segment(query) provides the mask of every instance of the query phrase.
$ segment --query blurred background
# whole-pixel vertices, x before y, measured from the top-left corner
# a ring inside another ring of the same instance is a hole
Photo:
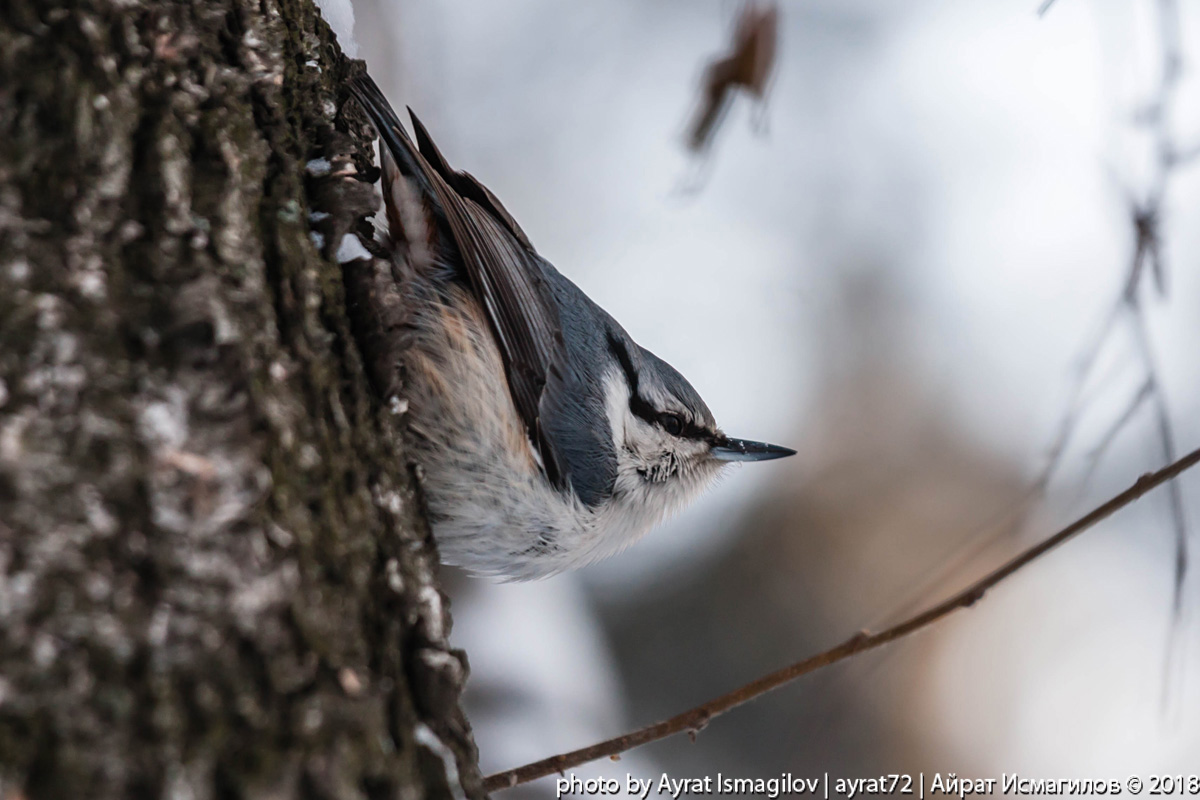
[[[693,382],[730,434],[795,446],[797,458],[738,469],[697,504],[621,556],[583,572],[529,585],[497,585],[452,575],[455,644],[468,650],[473,671],[467,702],[486,772],[516,766],[663,718],[944,596],[1167,461],[1162,428],[1180,453],[1200,445],[1200,169],[1189,158],[1200,145],[1200,6],[1170,0],[1057,0],[1039,17],[1037,0],[786,0],[780,7],[777,54],[765,104],[736,96],[705,153],[684,147],[707,62],[727,50],[741,4],[692,0],[610,0],[592,4],[531,0],[354,0],[356,48],[395,105],[416,108],[453,165],[474,173],[503,200],[543,255]],[[1199,580],[1189,574],[1177,622],[1172,615],[1175,527],[1200,525],[1199,474],[1184,476],[1175,507],[1163,489],[1007,581],[978,605],[917,636],[809,677],[716,720],[693,742],[677,736],[575,774],[861,775],[922,770],[963,775],[1122,778],[1130,773],[1195,772],[1200,744]],[[552,780],[504,796],[546,796]]]

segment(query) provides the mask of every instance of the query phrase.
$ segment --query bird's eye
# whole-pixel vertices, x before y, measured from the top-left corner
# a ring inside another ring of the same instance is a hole
[[[658,422],[664,431],[673,436],[678,436],[682,432],[684,425],[683,421],[678,415],[670,413],[664,413],[659,416]]]

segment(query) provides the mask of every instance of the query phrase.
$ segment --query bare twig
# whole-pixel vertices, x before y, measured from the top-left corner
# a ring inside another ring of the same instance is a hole
[[[1177,0],[1159,0],[1159,19],[1162,48],[1162,71],[1160,87],[1160,113],[1155,128],[1160,179],[1152,197],[1159,206],[1166,192],[1168,177],[1174,166],[1174,147],[1170,125],[1170,114],[1182,69],[1183,58],[1180,37],[1180,18]],[[1132,303],[1135,320],[1135,338],[1142,354],[1149,380],[1153,381],[1155,389],[1153,399],[1160,440],[1164,456],[1169,459],[1175,452],[1173,431],[1164,393],[1157,371],[1141,305],[1136,300]],[[1176,535],[1176,550],[1173,607],[1177,629],[1182,609],[1184,584],[1188,563],[1188,534],[1181,492],[1174,486],[1170,499]],[[1155,248],[1153,256],[1157,272],[1162,273],[1161,258],[1156,231],[1152,233]],[[1160,293],[1166,279],[1160,279]]]
[[[1167,282],[1162,245],[1163,204],[1174,168],[1179,167],[1181,150],[1174,142],[1171,124],[1183,61],[1178,0],[1155,0],[1158,20],[1159,78],[1153,92],[1135,116],[1135,121],[1151,134],[1153,171],[1143,191],[1127,190],[1134,242],[1122,289],[1097,336],[1085,349],[1075,376],[1069,401],[1045,466],[1035,486],[1044,492],[1058,469],[1085,407],[1083,390],[1091,378],[1099,358],[1120,323],[1125,323],[1143,374],[1140,387],[1098,445],[1091,450],[1082,483],[1085,487],[1111,442],[1144,406],[1152,413],[1163,458],[1170,462],[1175,455],[1173,427],[1162,381],[1159,376],[1147,327],[1143,299],[1147,282],[1152,284],[1159,296],[1166,296]],[[1181,494],[1175,487],[1169,497],[1175,541],[1174,585],[1172,606],[1176,630],[1181,616],[1188,563],[1189,532]],[[1044,14],[1053,0],[1046,1],[1038,12]]]
[[[1086,403],[1085,392],[1106,343],[1115,329],[1121,312],[1124,307],[1123,300],[1114,302],[1094,336],[1077,358],[1067,403],[1042,469],[1032,488],[1039,496],[1043,496],[1063,460],[1066,451]]]
[[[962,544],[943,560],[943,566],[930,576],[910,598],[893,613],[893,617],[909,613],[922,602],[934,588],[940,586],[999,543],[1011,538],[1023,529],[1031,511],[1047,494],[1051,483],[1062,464],[1088,399],[1085,394],[1105,345],[1116,328],[1116,323],[1125,307],[1123,299],[1117,299],[1086,346],[1077,356],[1067,402],[1041,469],[1017,505],[1003,512],[963,540]],[[1105,438],[1114,438],[1132,412],[1121,414],[1121,420]],[[1103,453],[1106,444],[1093,449],[1094,461]],[[982,534],[991,532],[987,537],[981,539]]]
[[[651,742],[684,732],[697,733],[717,716],[801,677],[865,651],[874,649],[905,637],[929,626],[959,609],[973,605],[990,589],[1048,552],[1130,504],[1151,490],[1171,480],[1200,462],[1200,448],[1156,472],[1144,474],[1129,488],[1041,542],[1025,550],[990,573],[947,599],[885,630],[872,634],[864,630],[834,647],[762,677],[730,692],[666,720],[593,745],[489,776],[485,780],[484,789],[490,792],[512,787],[605,757],[610,757]]]
[[[1039,6],[1036,14],[1040,17],[1045,15],[1049,10],[1056,0],[1044,0]]]
[[[1000,543],[1014,540],[1014,534],[1022,529],[1027,521],[1033,508],[1044,496],[1044,487],[1040,483],[1029,488],[1015,505],[996,515],[992,519],[969,534],[949,553],[940,560],[940,566],[928,574],[916,589],[906,594],[907,599],[888,612],[887,616],[877,619],[876,624],[885,625],[913,614],[934,595],[936,591],[958,576]]]
[[[1155,384],[1153,378],[1146,378],[1128,402],[1124,410],[1113,422],[1100,440],[1087,455],[1087,463],[1081,485],[1085,489],[1090,483],[1091,479],[1104,455],[1120,433],[1129,423],[1143,404],[1154,394]],[[1165,459],[1173,460],[1173,456]]]
[[[1163,201],[1173,170],[1191,156],[1172,144],[1170,122],[1175,90],[1181,71],[1182,53],[1178,30],[1178,0],[1153,0],[1158,4],[1159,38],[1161,53],[1160,79],[1153,96],[1135,116],[1152,133],[1154,172],[1142,198],[1131,188],[1125,189],[1135,240],[1121,291],[1113,300],[1100,325],[1076,358],[1066,404],[1042,467],[1019,504],[962,541],[909,599],[890,613],[883,623],[906,615],[926,601],[927,597],[996,545],[1022,529],[1035,503],[1047,495],[1050,485],[1062,467],[1081,420],[1099,389],[1098,365],[1118,331],[1124,329],[1133,340],[1134,354],[1144,375],[1136,391],[1100,439],[1086,454],[1086,466],[1077,491],[1082,496],[1112,443],[1146,405],[1150,408],[1163,461],[1172,462],[1176,456],[1172,422],[1148,332],[1143,301],[1143,286],[1150,281],[1160,296],[1166,295],[1167,281],[1161,243],[1161,220]],[[1170,485],[1168,498],[1175,543],[1172,633],[1167,644],[1166,673],[1176,658],[1176,640],[1184,607],[1184,590],[1189,560],[1188,547],[1189,534],[1181,490],[1177,484]],[[1039,9],[1039,15],[1048,11],[1054,0],[1046,0]],[[1164,681],[1164,699],[1169,693]]]
[[[1163,457],[1168,460],[1175,458],[1173,427],[1158,374],[1143,316],[1135,310],[1133,317],[1134,337],[1144,363],[1147,374],[1146,383],[1151,387],[1150,398],[1154,405],[1156,428]],[[1170,489],[1169,498],[1176,543],[1173,606],[1173,612],[1177,620],[1182,611],[1183,586],[1188,564],[1187,529],[1181,489],[1174,484]]]

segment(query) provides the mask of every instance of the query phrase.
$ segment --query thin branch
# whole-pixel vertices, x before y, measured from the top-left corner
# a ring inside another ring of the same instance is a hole
[[[907,594],[908,599],[879,623],[884,624],[908,615],[921,605],[936,588],[944,585],[998,544],[1011,539],[1024,528],[1035,505],[1046,497],[1051,483],[1063,462],[1065,454],[1084,409],[1092,400],[1084,394],[1089,382],[1101,383],[1107,380],[1107,376],[1093,379],[1097,361],[1110,334],[1115,331],[1122,311],[1127,308],[1120,298],[1113,305],[1092,339],[1076,359],[1068,401],[1042,468],[1016,505],[1002,512],[967,536],[941,562],[942,566],[930,574],[917,590]],[[1085,484],[1111,439],[1119,432],[1143,401],[1140,395],[1098,447],[1093,450]]]
[[[1033,491],[1043,497],[1062,462],[1068,445],[1072,440],[1075,429],[1081,418],[1086,404],[1085,392],[1106,343],[1115,330],[1124,306],[1123,298],[1118,298],[1107,313],[1092,339],[1077,357],[1067,403],[1041,472],[1033,485]]]
[[[1082,484],[1085,488],[1108,446],[1148,401],[1153,415],[1164,460],[1171,461],[1175,455],[1173,428],[1162,382],[1159,377],[1148,332],[1142,298],[1148,272],[1159,295],[1166,296],[1167,280],[1163,254],[1161,229],[1165,196],[1180,152],[1173,139],[1171,127],[1183,62],[1179,0],[1156,0],[1160,72],[1153,94],[1136,115],[1136,123],[1147,127],[1153,142],[1153,171],[1141,200],[1139,192],[1127,191],[1134,237],[1134,246],[1123,289],[1098,336],[1083,353],[1065,412],[1038,485],[1044,491],[1060,464],[1084,409],[1082,393],[1122,313],[1126,316],[1137,357],[1141,362],[1145,376],[1137,396],[1097,447],[1092,450]],[[1177,630],[1182,611],[1189,558],[1189,534],[1181,492],[1174,486],[1169,497],[1175,540],[1174,590],[1172,604],[1174,623],[1173,630]],[[1049,7],[1050,1],[1042,5],[1041,14]]]
[[[885,617],[877,620],[876,624],[884,625],[909,616],[928,601],[935,591],[958,576],[994,547],[1003,542],[1011,542],[1017,533],[1023,529],[1035,504],[1044,497],[1044,488],[1040,482],[1027,490],[1017,504],[999,514],[964,538],[952,552],[942,558],[940,564],[916,589],[907,595],[908,599],[903,604],[897,603],[895,608]]]
[[[940,603],[890,628],[874,634],[863,631],[832,648],[762,677],[737,689],[669,719],[593,745],[489,776],[484,781],[485,791],[491,792],[515,786],[602,758],[614,756],[636,747],[686,731],[694,735],[717,716],[801,677],[865,651],[875,649],[919,631],[960,609],[973,605],[990,589],[1048,552],[1130,504],[1151,490],[1171,480],[1200,462],[1200,448],[1156,472],[1144,474],[1129,488],[1038,544],[1027,549],[984,577]]]
[[[1151,346],[1144,316],[1141,312],[1141,306],[1135,304],[1131,309],[1135,338],[1147,375],[1146,382],[1151,388],[1150,392],[1160,447],[1164,458],[1171,461],[1175,456],[1174,434],[1170,416]],[[1173,597],[1173,614],[1177,624],[1182,613],[1184,584],[1188,565],[1188,531],[1181,489],[1174,484],[1169,490],[1169,498],[1176,545]]]
[[[1173,164],[1174,146],[1172,136],[1170,115],[1182,72],[1183,56],[1180,35],[1180,12],[1177,0],[1158,0],[1160,35],[1163,52],[1160,94],[1163,113],[1157,122],[1156,135],[1160,178],[1155,201],[1161,204]],[[1144,362],[1148,378],[1154,385],[1153,399],[1158,431],[1164,457],[1170,460],[1176,452],[1170,416],[1162,383],[1159,377],[1141,304],[1136,297],[1132,300],[1136,341]],[[1173,486],[1170,500],[1176,535],[1176,550],[1173,607],[1177,632],[1182,611],[1184,587],[1188,563],[1188,533],[1181,491]],[[1152,230],[1157,273],[1162,273],[1158,231]],[[1161,280],[1159,290],[1163,292]]]
[[[1132,420],[1140,408],[1155,392],[1155,381],[1151,378],[1147,378],[1127,404],[1124,410],[1110,426],[1099,442],[1087,455],[1087,464],[1081,482],[1081,492],[1089,487],[1092,478],[1100,463],[1108,449]],[[1174,459],[1173,454],[1164,459],[1169,461]]]
[[[1055,0],[1044,0],[1039,6],[1036,14],[1040,17],[1044,16],[1050,9],[1053,4],[1054,4]]]

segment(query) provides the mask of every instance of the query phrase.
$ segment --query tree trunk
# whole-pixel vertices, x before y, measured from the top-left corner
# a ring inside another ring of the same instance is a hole
[[[123,0],[84,0],[61,6],[38,0],[5,0],[0,15],[0,798],[481,797],[470,730],[457,704],[466,661],[447,647],[448,617],[435,581],[436,558],[404,455],[399,416],[370,389],[348,316],[341,270],[313,245],[307,216],[332,195],[304,166],[332,142],[346,61],[309,0],[190,0],[145,4]]]

